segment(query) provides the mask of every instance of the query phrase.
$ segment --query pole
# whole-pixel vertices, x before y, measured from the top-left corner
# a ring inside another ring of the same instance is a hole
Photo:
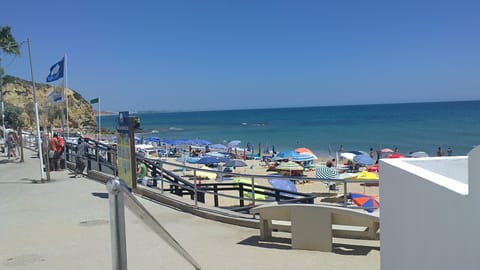
[[[127,270],[127,255],[126,242],[125,225],[124,202],[124,198],[119,187],[120,183],[118,178],[112,180],[107,183],[107,189],[109,193],[110,224],[111,236],[112,265],[112,270]]]
[[[100,111],[101,109],[100,104],[101,100],[100,102],[100,95],[98,98],[98,113],[99,129],[99,136],[98,141],[100,141],[101,133],[101,122]]]
[[[68,97],[69,96],[65,95],[65,90],[67,86],[67,56],[65,53],[64,58],[64,76],[63,95],[65,96],[63,96],[66,106],[66,122],[67,134],[67,138],[69,138],[69,112],[68,101]]]
[[[4,143],[4,147],[6,143],[6,134],[5,121],[4,104],[4,97],[2,85],[2,78],[3,74],[0,73],[0,86],[1,102],[2,120],[3,133]],[[8,152],[5,150],[3,151],[7,154],[4,156],[8,156]],[[1,57],[0,59],[0,69],[1,67]]]
[[[34,99],[35,113],[36,121],[37,139],[37,143],[39,151],[40,166],[40,170],[41,180],[43,181],[45,178],[45,174],[43,166],[43,157],[42,144],[42,140],[40,130],[40,124],[38,110],[38,105],[36,91],[36,87],[34,79],[33,67],[32,62],[31,48],[30,39],[27,39],[28,46],[29,52],[29,60],[31,73],[33,90]]]

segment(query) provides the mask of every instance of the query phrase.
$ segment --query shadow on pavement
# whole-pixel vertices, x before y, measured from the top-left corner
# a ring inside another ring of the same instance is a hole
[[[259,236],[252,236],[248,238],[237,243],[238,244],[243,245],[254,246],[263,248],[276,249],[291,249],[291,239],[286,238],[274,237],[273,237],[271,241],[262,240],[261,241]]]
[[[108,193],[92,192],[92,195],[99,198],[103,199],[107,199],[109,198],[109,194]]]

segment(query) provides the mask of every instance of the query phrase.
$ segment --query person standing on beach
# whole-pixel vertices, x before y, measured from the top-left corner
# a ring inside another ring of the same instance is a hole
[[[369,153],[369,155],[373,160],[375,155],[373,149],[374,148],[370,148]]]
[[[452,156],[453,151],[451,147],[448,147],[447,151],[447,155],[450,156]]]
[[[442,149],[440,148],[442,147],[438,147],[437,154],[437,156],[444,156],[444,153]]]

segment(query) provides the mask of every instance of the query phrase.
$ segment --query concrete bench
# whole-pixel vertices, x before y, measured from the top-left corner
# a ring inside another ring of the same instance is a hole
[[[260,217],[260,240],[272,240],[272,230],[284,231],[291,232],[292,244],[292,248],[297,249],[328,251],[332,251],[332,237],[379,240],[379,217],[368,213],[346,208],[324,205],[300,204],[267,204],[250,209],[250,214],[258,214]]]

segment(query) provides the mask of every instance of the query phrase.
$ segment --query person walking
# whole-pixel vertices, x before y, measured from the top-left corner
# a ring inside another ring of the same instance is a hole
[[[16,150],[16,141],[14,136],[13,133],[10,133],[7,138],[6,142],[7,146],[7,155],[9,160],[11,156],[15,159],[17,159]]]
[[[82,176],[87,163],[88,155],[89,143],[88,145],[88,140],[89,139],[80,137],[78,140],[78,144],[76,154],[76,165],[74,175],[74,179],[78,175]]]

